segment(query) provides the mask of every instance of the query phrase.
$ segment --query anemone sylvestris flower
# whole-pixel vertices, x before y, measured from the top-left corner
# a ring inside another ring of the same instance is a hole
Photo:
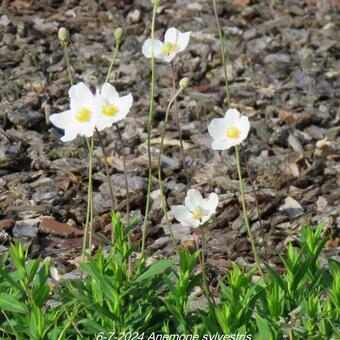
[[[210,135],[213,139],[212,145],[212,149],[217,150],[225,150],[231,147],[239,144],[247,137],[250,127],[248,117],[240,115],[239,111],[235,109],[228,109],[225,114],[225,118],[213,119],[208,127],[208,131]]]
[[[208,198],[204,199],[199,191],[195,189],[189,189],[186,196],[185,201],[185,205],[181,205],[173,206],[171,210],[176,219],[184,226],[196,228],[208,221],[215,212],[218,204],[218,197],[216,193],[211,193]]]
[[[70,103],[70,109],[60,113],[52,114],[49,118],[52,123],[57,127],[65,130],[65,135],[60,139],[65,142],[75,139],[77,135],[91,137],[93,134],[95,126],[95,103],[94,96],[88,87],[82,82],[72,86],[69,91]]]
[[[189,42],[191,32],[182,33],[175,28],[173,27],[167,30],[164,37],[164,43],[157,39],[154,39],[154,58],[161,59],[166,62],[171,62],[175,57],[179,53],[185,50]],[[152,54],[152,48],[151,39],[147,39],[144,43],[142,49],[143,53],[146,58],[151,58]]]
[[[104,84],[99,92],[94,96],[88,87],[82,82],[72,86],[69,91],[70,103],[70,109],[61,113],[54,114],[50,116],[50,121],[57,127],[65,130],[65,135],[60,139],[65,142],[75,139],[78,135],[88,137],[93,135],[95,128],[101,130],[114,124],[125,118],[131,107],[133,99],[131,93],[121,98],[113,86],[108,83]]]
[[[121,120],[125,118],[129,111],[132,105],[133,99],[131,94],[125,95],[127,96],[120,97],[115,88],[115,87],[108,83],[105,83],[97,93],[95,98],[96,104],[96,120],[95,124],[97,129],[100,131],[107,127],[111,127],[113,123],[117,123]]]

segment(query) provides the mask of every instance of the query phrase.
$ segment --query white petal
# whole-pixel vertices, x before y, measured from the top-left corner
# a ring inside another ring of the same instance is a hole
[[[227,119],[231,124],[235,126],[239,120],[240,115],[239,110],[231,108],[233,109],[228,109],[225,114],[225,119]]]
[[[49,118],[50,122],[57,127],[63,129],[65,129],[67,126],[72,125],[73,119],[72,111],[70,110],[65,111],[60,113],[52,114]]]
[[[82,106],[89,106],[93,100],[94,97],[92,93],[88,87],[82,82],[72,86],[69,91],[70,102],[70,106],[72,110],[76,110],[78,108]]]
[[[65,128],[65,133],[63,137],[61,137],[61,139],[63,142],[67,142],[73,140],[77,137],[77,131],[73,125],[72,127]]]
[[[188,226],[192,227],[197,225],[196,224],[189,210],[183,205],[172,206],[171,211],[172,213],[176,219],[178,221],[184,226]]]
[[[166,43],[177,44],[177,42],[178,36],[180,32],[175,28],[173,26],[166,31],[164,38],[164,42]]]
[[[121,114],[123,112],[125,116],[129,111],[131,107],[133,102],[133,98],[131,93],[127,95],[119,98],[118,104],[118,108]]]
[[[201,219],[201,223],[199,224],[203,224],[207,222],[210,218],[212,214],[208,214],[202,217],[204,218]]]
[[[104,83],[101,88],[101,89],[100,93],[102,97],[110,103],[111,103],[119,99],[119,96],[114,86],[108,83]]]
[[[165,55],[163,55],[162,58],[164,61],[169,63],[170,62],[175,58],[177,53],[175,52]]]
[[[112,119],[103,115],[101,115],[96,121],[95,127],[100,131],[101,131],[106,128],[111,127],[113,123],[112,124]]]
[[[179,32],[177,40],[177,44],[179,45],[179,52],[182,52],[187,46],[189,42],[190,38],[191,32],[187,32],[183,33]]]
[[[215,193],[210,193],[207,199],[204,200],[204,209],[208,211],[209,211],[210,215],[215,213],[216,209],[218,205],[219,201],[218,195]]]
[[[147,58],[151,58],[152,54],[152,48],[151,39],[147,39],[143,44],[142,48],[142,52],[145,57]],[[160,40],[156,39],[154,39],[154,57],[159,59],[164,45]]]
[[[187,195],[185,199],[185,204],[188,209],[192,212],[199,207],[203,207],[204,202],[201,193],[196,189],[189,189],[187,193]]]
[[[91,137],[93,135],[95,128],[95,121],[93,120],[88,122],[83,123],[79,123],[75,125],[75,128],[78,134],[81,136]]]
[[[239,139],[242,141],[247,137],[250,129],[250,124],[249,120],[247,116],[241,116],[240,121],[239,119],[238,127],[240,131],[240,135]]]
[[[220,118],[216,119],[213,119],[211,122],[208,127],[208,131],[210,135],[213,139],[218,141],[222,141],[226,139],[227,121],[225,118]]]
[[[233,146],[240,144],[240,141],[237,139],[226,139],[228,140],[220,141],[214,140],[212,143],[212,149],[215,150],[225,150],[230,148]]]

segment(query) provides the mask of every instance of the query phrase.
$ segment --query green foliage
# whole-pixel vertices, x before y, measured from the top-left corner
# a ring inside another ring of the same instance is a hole
[[[87,262],[81,265],[84,272],[84,277],[69,283],[52,292],[48,283],[49,262],[38,259],[31,260],[28,256],[29,249],[19,244],[12,245],[9,254],[2,259],[0,265],[0,339],[94,339],[96,335],[108,336],[113,333],[130,332],[148,335],[153,332],[167,334],[196,334],[201,337],[205,334],[252,334],[255,339],[281,339],[285,336],[297,339],[330,339],[340,337],[340,263],[329,259],[327,270],[320,265],[319,255],[327,239],[322,239],[322,224],[314,230],[309,227],[303,228],[299,247],[288,246],[286,255],[282,259],[286,274],[281,275],[268,266],[264,279],[255,280],[254,270],[247,273],[234,263],[232,269],[218,284],[218,298],[205,300],[198,307],[193,307],[195,289],[203,285],[202,273],[198,269],[200,252],[191,253],[181,249],[177,268],[174,260],[160,260],[145,268],[145,259],[131,261],[133,250],[128,241],[128,235],[135,225],[134,220],[124,229],[118,215],[112,215],[112,225],[115,235],[115,243],[107,256],[101,248],[94,256],[87,255]]]

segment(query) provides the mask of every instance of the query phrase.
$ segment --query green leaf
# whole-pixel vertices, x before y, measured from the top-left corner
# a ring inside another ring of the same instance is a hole
[[[18,300],[14,297],[8,294],[4,293],[0,293],[0,309],[6,310],[15,313],[20,313],[24,314],[28,313],[28,311],[26,305]]]
[[[14,280],[13,280],[9,274],[7,274],[0,266],[0,277],[4,277],[8,282],[9,283],[16,288],[21,291],[24,292],[23,288],[21,287],[19,283],[18,283]]]
[[[134,281],[137,282],[141,282],[141,281],[150,279],[157,275],[162,273],[169,268],[175,263],[175,260],[171,260],[167,259],[169,260],[161,260],[157,262],[152,265]]]
[[[264,339],[269,340],[274,339],[273,334],[270,328],[269,322],[265,319],[260,316],[261,315],[256,315],[255,318],[256,318],[256,322],[258,327],[261,338],[262,339]]]

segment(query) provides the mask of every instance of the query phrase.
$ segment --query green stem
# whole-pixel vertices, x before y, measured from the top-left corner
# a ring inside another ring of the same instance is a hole
[[[175,99],[174,104],[176,122],[178,133],[180,143],[181,155],[182,165],[184,172],[185,178],[186,176],[188,186],[190,186],[190,179],[187,173],[185,163],[185,157],[184,150],[183,141],[180,123],[178,110],[178,106],[177,99]],[[175,67],[175,65],[172,60],[171,64],[172,68],[173,92],[175,96],[176,93],[177,73],[177,71]]]
[[[115,199],[113,191],[112,184],[109,171],[109,165],[107,159],[107,155],[103,140],[100,133],[96,127],[96,132],[98,136],[102,150],[102,152],[104,159],[105,170],[108,183],[109,187],[110,194],[111,198],[111,207],[112,211],[114,211],[115,205]],[[114,237],[112,235],[112,242],[114,241]]]
[[[227,70],[226,57],[224,47],[224,41],[223,32],[221,27],[216,4],[216,0],[211,0],[213,1],[213,5],[216,23],[218,31],[220,43],[220,50],[223,66],[225,82],[226,93],[227,99],[228,108],[231,108],[231,102],[229,84]]]
[[[144,220],[142,230],[142,235],[141,258],[143,259],[145,252],[146,230],[149,212],[150,206],[150,198],[152,182],[152,169],[151,146],[151,135],[152,125],[154,106],[155,82],[155,70],[154,47],[154,38],[156,15],[156,11],[157,7],[155,4],[153,7],[152,21],[151,34],[151,88],[150,103],[148,119],[148,137],[147,142],[148,164],[148,179],[147,194],[145,212]]]
[[[91,144],[87,138],[86,139],[89,155],[89,167],[88,190],[87,211],[85,229],[84,236],[82,254],[82,261],[84,262],[85,258],[85,254],[86,248],[88,243],[89,252],[91,252],[92,240],[92,227],[93,217],[92,184],[92,173],[93,145],[93,136],[91,139]]]
[[[200,260],[201,270],[203,278],[203,290],[208,301],[209,305],[215,306],[215,302],[212,294],[209,288],[209,287],[206,275],[205,264],[205,249],[206,243],[204,231],[203,226],[202,224],[201,227],[200,226],[202,236],[201,253]]]
[[[250,229],[245,198],[244,193],[243,180],[241,171],[240,160],[240,156],[238,146],[235,146],[235,151],[239,181],[240,191],[242,203],[244,219],[251,245],[253,254],[260,274],[263,276],[263,272],[260,266],[260,264],[252,234]],[[217,27],[219,35],[220,45],[220,49],[224,72],[225,84],[227,99],[228,108],[231,109],[230,87],[228,79],[225,50],[224,49],[224,42],[223,31],[222,31],[216,5],[216,0],[212,0],[216,22]]]
[[[92,136],[91,141],[91,145],[86,137],[85,139],[87,144],[89,154],[89,163],[88,196],[87,207],[86,222],[83,242],[82,253],[82,261],[84,262],[85,258],[85,254],[87,243],[88,243],[89,254],[90,252],[91,254],[92,246],[93,220],[93,197],[92,168],[93,148],[94,140]],[[69,81],[72,87],[73,85],[73,80],[72,75],[67,46],[67,43],[64,43],[63,46],[66,64],[67,66]]]
[[[253,237],[251,232],[250,227],[247,211],[246,202],[244,192],[243,178],[242,177],[240,162],[240,157],[239,150],[238,146],[235,146],[236,161],[237,165],[237,169],[239,180],[239,186],[242,204],[244,221],[245,223],[252,249],[253,254],[258,268],[258,270],[262,277],[263,277],[263,272],[261,268],[259,258],[256,249]]]
[[[264,255],[265,259],[268,259],[268,255],[267,251],[268,245],[267,240],[265,234],[264,227],[262,221],[262,216],[258,198],[257,194],[257,190],[255,187],[255,185],[252,177],[250,168],[249,163],[243,149],[242,144],[241,146],[241,151],[243,152],[243,156],[246,167],[247,174],[254,194],[255,206],[257,211],[261,234],[264,244]]]
[[[106,84],[109,80],[112,70],[113,66],[117,56],[119,50],[120,42],[118,39],[116,42],[115,48],[112,55],[111,62],[109,68],[109,69],[106,76],[105,82]]]
[[[129,224],[130,203],[129,192],[128,176],[127,172],[126,157],[124,147],[124,143],[120,129],[118,125],[119,124],[115,124],[119,138],[121,146],[122,157],[123,161],[124,175],[125,188],[126,194],[126,206],[127,220],[127,224]]]
[[[164,189],[163,184],[161,172],[161,158],[163,150],[163,147],[165,136],[168,120],[171,107],[183,89],[181,88],[176,91],[173,97],[170,101],[167,107],[167,108],[164,121],[164,129],[163,133],[161,137],[159,152],[158,157],[158,178],[161,196],[161,203],[165,219],[166,219],[166,223],[169,229],[172,241],[176,250],[179,255],[179,249],[170,223],[169,222],[167,210],[167,204],[164,193]]]
[[[73,79],[71,69],[69,58],[67,45],[65,42],[63,45],[64,54],[67,67],[69,81],[71,85],[72,87],[73,85]]]

